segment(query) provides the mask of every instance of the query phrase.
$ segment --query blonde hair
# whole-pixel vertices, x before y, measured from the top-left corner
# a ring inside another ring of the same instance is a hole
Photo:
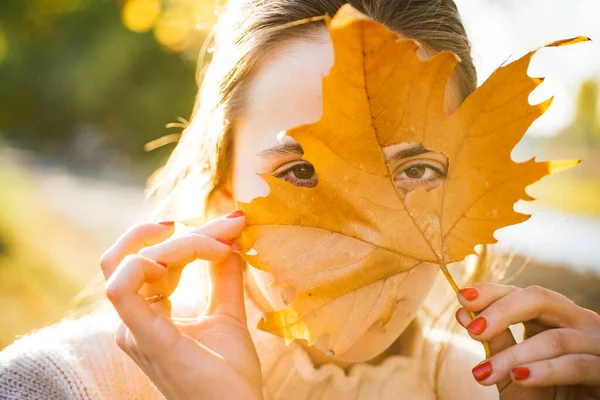
[[[476,87],[476,73],[471,56],[471,48],[454,0],[231,0],[210,36],[209,47],[215,50],[208,69],[204,68],[204,54],[200,54],[197,78],[200,89],[191,119],[166,165],[155,173],[150,182],[148,195],[160,204],[157,215],[177,219],[207,215],[210,195],[229,178],[233,152],[234,128],[237,115],[244,108],[245,93],[257,67],[280,43],[297,38],[310,38],[324,26],[317,16],[334,15],[343,4],[348,3],[372,18],[406,37],[415,39],[432,52],[450,50],[462,59],[454,73],[454,78],[458,83],[461,99],[466,98]]]

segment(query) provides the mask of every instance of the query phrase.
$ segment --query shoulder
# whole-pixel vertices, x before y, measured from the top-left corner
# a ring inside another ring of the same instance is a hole
[[[66,321],[40,330],[18,340],[0,353],[0,398],[5,399],[80,399],[161,398],[160,394],[139,369],[114,343],[114,332],[118,322],[110,315],[103,316],[87,316],[76,320]]]
[[[433,329],[427,333],[427,338],[440,349],[437,374],[436,379],[438,391],[440,398],[446,400],[471,398],[488,399],[498,399],[498,392],[495,386],[487,387],[478,384],[472,376],[471,369],[486,358],[482,345],[465,335]]]

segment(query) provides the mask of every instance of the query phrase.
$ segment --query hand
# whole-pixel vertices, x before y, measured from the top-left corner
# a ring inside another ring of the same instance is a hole
[[[122,320],[116,335],[117,344],[130,356],[168,399],[262,399],[262,380],[259,360],[247,328],[243,292],[243,261],[232,249],[230,240],[240,235],[245,223],[243,215],[230,214],[230,218],[215,220],[185,236],[169,238],[173,232],[173,223],[145,224],[135,227],[125,234],[103,256],[100,263],[106,280],[106,293]],[[168,298],[176,288],[183,268],[195,259],[210,261],[211,294],[207,307],[198,319],[175,320],[170,317],[171,304]],[[157,294],[164,294],[163,300],[151,303],[144,299]]]
[[[478,284],[461,290],[458,299],[464,307],[457,311],[456,316],[460,324],[467,328],[472,339],[490,342],[492,356],[473,369],[473,374],[480,384],[487,386],[496,384],[502,400],[515,399],[600,399],[600,315],[578,306],[565,296],[535,285],[524,289],[510,286],[490,284]],[[525,329],[525,340],[517,344],[508,326],[523,322]],[[472,322],[468,311],[481,312]]]

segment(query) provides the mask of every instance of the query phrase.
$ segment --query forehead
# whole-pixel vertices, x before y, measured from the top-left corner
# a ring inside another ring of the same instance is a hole
[[[333,64],[333,47],[328,33],[324,27],[319,33],[308,38],[290,40],[283,43],[263,60],[262,64],[255,73],[248,90],[244,109],[236,124],[239,136],[253,135],[253,140],[259,140],[258,135],[272,139],[263,141],[277,142],[275,136],[279,132],[301,124],[313,122],[320,118],[322,111],[322,80]]]
[[[333,46],[328,31],[324,27],[315,34],[306,37],[287,40],[266,56],[252,77],[246,96],[244,108],[236,121],[236,152],[257,152],[270,147],[278,142],[277,133],[296,126],[317,121],[322,115],[322,80],[328,73],[334,62]],[[454,111],[461,103],[455,75],[448,82],[446,88],[445,111],[449,113]],[[423,47],[418,54],[423,61],[432,55]]]

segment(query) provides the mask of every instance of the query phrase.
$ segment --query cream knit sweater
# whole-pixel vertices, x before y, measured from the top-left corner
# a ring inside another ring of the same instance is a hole
[[[116,315],[88,316],[45,328],[21,339],[0,352],[0,400],[25,399],[37,400],[88,399],[103,400],[164,399],[162,395],[131,359],[117,347],[114,341],[114,331],[117,325]],[[329,400],[362,399],[436,399],[434,388],[436,339],[425,338],[418,343],[414,353],[422,355],[418,357],[390,356],[380,365],[356,364],[348,371],[331,364],[315,367],[306,352],[298,345],[287,345],[279,338],[255,329],[250,329],[262,364],[265,398],[290,400],[317,399]],[[476,355],[460,344],[461,340],[454,339],[453,344],[439,371],[437,379],[439,399],[498,399],[496,388],[485,388],[475,383],[469,369],[484,358]],[[248,308],[249,327],[256,326],[258,314]]]

